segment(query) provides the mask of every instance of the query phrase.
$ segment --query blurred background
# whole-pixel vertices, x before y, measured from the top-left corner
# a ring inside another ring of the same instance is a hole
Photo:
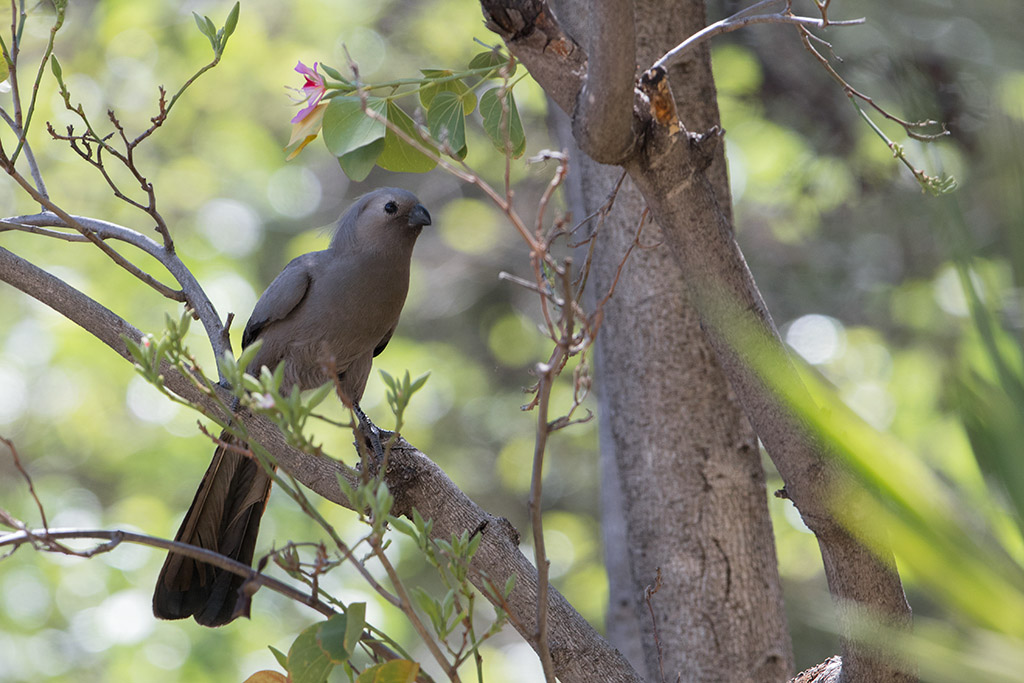
[[[944,120],[952,136],[938,144],[921,146],[885,125],[919,168],[956,175],[960,190],[940,200],[928,197],[785,26],[758,26],[715,39],[713,54],[741,244],[776,322],[793,348],[834,383],[844,401],[871,425],[901,439],[919,459],[957,489],[967,514],[1006,520],[976,464],[951,386],[979,347],[953,257],[969,252],[979,292],[1019,342],[1024,264],[1024,51],[1008,3],[993,0],[957,5],[940,0],[834,2],[830,18],[868,17],[867,26],[827,31],[848,82],[902,118]],[[192,86],[159,133],[141,148],[139,166],[154,184],[181,257],[203,284],[222,317],[235,312],[234,343],[259,293],[292,257],[327,244],[325,230],[358,194],[385,184],[414,190],[435,218],[418,243],[411,290],[399,331],[374,368],[431,377],[407,414],[404,436],[439,463],[468,494],[525,532],[534,417],[520,412],[531,364],[547,356],[530,295],[498,279],[498,271],[526,274],[530,262],[521,243],[481,193],[438,170],[422,176],[375,171],[362,183],[350,183],[318,140],[290,163],[283,152],[295,111],[285,87],[302,85],[294,64],[324,62],[346,72],[346,47],[365,82],[415,76],[420,68],[463,68],[484,43],[494,43],[474,2],[430,1],[246,0],[223,62]],[[55,527],[125,528],[172,537],[213,451],[192,413],[169,404],[107,348],[58,315],[6,285],[0,285],[0,434],[14,442]],[[151,618],[149,597],[164,554],[128,545],[90,561],[20,551],[0,565],[0,681],[237,681],[261,668],[277,668],[267,644],[283,650],[315,614],[263,590],[254,603],[254,618],[216,631]],[[157,85],[173,90],[209,59],[209,42],[195,29],[192,10],[222,23],[232,3],[111,0],[72,2],[56,48],[71,94],[101,130],[111,107],[130,131],[142,131],[156,112]],[[556,433],[544,487],[553,582],[600,630],[606,594],[597,513],[596,423]],[[94,248],[4,231],[0,244],[58,275],[144,330],[158,333],[177,307],[114,266]],[[71,213],[101,218],[153,234],[145,217],[112,199],[101,178],[44,130],[75,122],[46,78],[31,139],[52,197]],[[837,640],[808,615],[807,606],[828,602],[817,546],[789,504],[769,496],[799,669],[837,653]],[[485,651],[485,670],[490,681],[541,680],[532,650],[509,633]],[[260,547],[320,537],[312,522],[276,495],[263,522]],[[328,589],[347,601],[370,601],[368,618],[393,635],[413,639],[401,616],[379,607],[353,571],[344,568],[326,577]],[[528,139],[525,159],[550,146],[543,94],[527,78],[515,89]],[[33,526],[40,521],[25,484],[4,452],[0,460],[0,505]],[[468,164],[491,183],[503,183],[504,166],[478,127],[470,127]],[[554,169],[518,160],[510,169],[525,214]],[[51,15],[44,4],[30,9],[24,65],[32,69],[49,31]],[[941,603],[903,572],[915,614],[945,618]],[[382,382],[373,375],[362,407],[381,425],[390,425]],[[428,588],[437,584],[416,554],[396,540],[403,573]],[[36,211],[9,180],[2,180],[0,204],[4,216]],[[321,509],[348,538],[362,532],[349,512],[326,504]],[[350,459],[350,435],[318,429],[328,453]],[[212,373],[212,355],[202,334],[193,331],[192,349]],[[723,18],[745,4],[713,0],[708,19]],[[1024,552],[1007,534],[1006,551],[1019,562]],[[770,492],[782,485],[767,459]]]

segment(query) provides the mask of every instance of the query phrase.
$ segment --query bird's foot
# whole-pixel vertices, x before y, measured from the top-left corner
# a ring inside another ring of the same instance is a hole
[[[385,456],[385,452],[383,444],[390,440],[394,433],[377,427],[366,415],[357,404],[353,403],[353,409],[360,424],[361,430],[369,443],[375,456],[376,462],[379,466],[384,462]]]

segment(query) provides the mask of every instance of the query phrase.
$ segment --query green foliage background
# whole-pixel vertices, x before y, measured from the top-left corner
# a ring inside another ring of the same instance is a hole
[[[953,138],[928,148],[907,144],[917,164],[957,175],[962,190],[942,205],[926,197],[802,48],[789,27],[761,26],[715,40],[714,57],[741,242],[774,316],[795,348],[837,386],[843,400],[872,425],[904,441],[917,458],[959,488],[964,516],[987,517],[998,505],[975,464],[953,390],[954,380],[980,349],[952,261],[957,248],[974,254],[973,271],[991,308],[1019,343],[1024,247],[1020,223],[1024,210],[1024,56],[1003,2],[978,2],[952,10],[938,0],[886,3],[868,0],[833,6],[833,16],[868,16],[868,26],[828,32],[849,81],[901,116],[948,121]],[[461,68],[480,48],[471,38],[492,42],[474,2],[246,1],[223,62],[191,89],[141,157],[182,254],[223,315],[233,310],[239,330],[260,291],[291,257],[326,243],[323,232],[355,195],[386,183],[416,190],[436,219],[417,246],[412,288],[399,334],[375,365],[392,373],[432,374],[407,414],[405,434],[474,498],[524,531],[533,421],[518,410],[529,365],[545,355],[530,297],[497,279],[498,270],[525,273],[529,263],[517,239],[478,193],[437,170],[423,177],[374,171],[364,183],[349,183],[319,141],[290,163],[283,160],[292,114],[284,87],[301,85],[294,62],[346,65],[345,45],[366,80],[407,77],[424,68]],[[0,433],[14,441],[55,526],[125,527],[168,536],[174,532],[212,450],[192,415],[164,404],[122,360],[63,318],[5,285],[0,287]],[[163,554],[128,546],[89,562],[22,551],[0,564],[0,681],[234,680],[275,664],[266,644],[284,650],[314,614],[265,592],[255,601],[255,619],[214,631],[151,619],[148,600]],[[110,0],[74,1],[56,50],[69,88],[99,122],[110,106],[131,129],[142,130],[155,111],[157,84],[173,89],[208,59],[209,43],[194,29],[193,9],[221,22],[231,3]],[[606,593],[597,516],[596,424],[591,423],[555,435],[544,488],[554,582],[593,623],[600,626]],[[144,330],[158,331],[172,306],[87,247],[4,231],[0,244],[63,277]],[[770,498],[799,666],[811,665],[836,652],[836,642],[805,610],[826,603],[818,549],[787,503]],[[73,212],[148,230],[140,215],[111,200],[100,179],[37,125],[32,141],[53,197]],[[488,681],[524,681],[536,667],[529,648],[510,635],[487,651]],[[275,496],[261,531],[261,547],[315,537],[313,524]],[[516,91],[528,137],[526,158],[547,147],[543,94],[527,79]],[[352,571],[330,576],[329,587],[350,601],[369,600],[368,618],[396,635],[408,634],[402,618],[377,606]],[[0,461],[0,504],[31,524],[39,524],[34,505],[9,458]],[[502,183],[503,166],[479,126],[468,127],[468,162],[492,182]],[[525,207],[554,169],[513,162],[511,176]],[[907,572],[904,576],[916,613],[949,620],[950,614]],[[36,121],[71,122],[47,79]],[[372,377],[363,408],[387,425],[383,383]],[[34,211],[7,180],[0,182],[3,215]],[[26,30],[38,49],[49,27],[45,6],[34,7]],[[323,429],[326,450],[346,458],[351,451],[347,436]],[[423,563],[396,538],[402,571],[414,577]],[[321,510],[343,531],[351,515],[327,504]],[[740,8],[735,2],[710,3],[713,19]],[[203,339],[195,330],[192,346],[213,370]],[[1006,551],[1020,563],[1024,549],[1009,542]],[[958,246],[955,226],[962,221],[968,237]]]

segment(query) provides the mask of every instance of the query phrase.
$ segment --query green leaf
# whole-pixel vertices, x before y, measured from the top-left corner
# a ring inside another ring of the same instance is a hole
[[[468,542],[465,555],[467,560],[471,560],[475,555],[482,541],[483,537],[483,533],[478,533],[471,537]]]
[[[56,55],[51,54],[50,64],[52,72],[61,88],[63,89],[62,70]]]
[[[309,398],[306,402],[305,405],[307,411],[311,411],[324,401],[329,394],[333,391],[334,387],[333,382],[328,381],[317,389]]]
[[[253,393],[262,391],[262,387],[257,379],[251,375],[247,374],[243,374],[241,379],[243,387],[247,392]]]
[[[353,654],[354,650],[347,647],[346,636],[348,618],[346,614],[334,614],[325,622],[321,623],[316,635],[317,644],[334,665],[343,663]]]
[[[365,623],[366,603],[351,603],[346,612],[347,619],[344,637],[345,648],[350,652],[354,652],[357,645],[361,639]]]
[[[194,11],[193,16],[198,28],[202,34],[212,40],[215,32],[211,30],[213,24],[208,24],[206,19]]]
[[[454,92],[446,90],[437,93],[432,99],[427,114],[427,122],[432,137],[440,143],[446,142],[457,158],[464,158],[467,150],[464,107],[460,96]]]
[[[516,574],[511,574],[506,581],[504,587],[502,596],[506,598],[510,595],[514,588],[516,580]]]
[[[418,535],[414,526],[404,519],[392,516],[388,520],[389,524],[397,531],[415,539],[419,536]]]
[[[263,343],[263,340],[257,339],[243,350],[237,360],[237,366],[241,368],[244,371],[248,371],[249,366],[253,362]]]
[[[490,67],[497,69],[509,63],[508,57],[499,51],[491,50],[479,53],[472,58],[469,64],[469,69],[474,69]],[[513,61],[507,77],[513,76],[518,65]],[[501,77],[496,71],[493,77]]]
[[[419,377],[415,381],[414,380],[409,388],[410,395],[413,394],[421,389],[429,378],[431,373],[429,371]]]
[[[385,140],[381,138],[369,144],[339,157],[339,163],[342,169],[351,180],[359,182],[365,179],[376,164],[385,146]]]
[[[369,116],[364,112],[361,98],[356,96],[342,96],[331,99],[324,113],[322,128],[325,143],[332,154],[340,158],[360,148],[368,146],[385,137],[386,129],[385,122]],[[366,104],[367,109],[375,112],[382,117],[387,117],[387,101],[381,98],[369,97]]]
[[[121,337],[130,353],[141,368],[146,369],[150,366],[150,359],[148,354],[142,345],[142,341],[137,342],[126,335],[122,334]]]
[[[344,78],[342,74],[336,69],[320,62],[320,69],[330,78],[336,81],[347,84],[351,82],[348,79]]]
[[[272,646],[268,646],[269,650],[271,651],[278,663],[283,669],[287,670],[287,655]]]
[[[317,643],[317,635],[324,622],[319,622],[303,630],[290,647],[287,659],[287,669],[293,683],[324,683],[335,665]]]
[[[336,476],[340,491],[345,498],[352,504],[355,509],[361,509],[361,507],[356,499],[356,491],[339,471]]]
[[[237,381],[239,374],[239,366],[230,351],[225,351],[222,356],[217,358],[217,364],[220,371],[227,379],[233,383]]]
[[[435,631],[439,633],[443,630],[443,624],[440,611],[440,605],[432,596],[419,586],[412,588],[412,596],[421,610],[427,615],[431,622]]]
[[[184,311],[180,319],[176,328],[176,333],[179,338],[184,338],[190,328],[192,317],[188,311]]]
[[[413,683],[419,672],[419,664],[411,661],[395,659],[366,669],[357,679],[357,683]]]
[[[431,171],[436,165],[436,160],[431,156],[425,154],[401,137],[389,127],[386,133],[384,148],[377,161],[378,165],[387,170],[399,172],[413,172],[417,173]],[[428,143],[422,141],[416,125],[410,117],[396,104],[389,101],[387,105],[387,117],[392,124],[412,139],[418,141],[436,155],[436,149]]]
[[[420,92],[420,101],[425,109],[429,109],[432,105],[434,97],[441,92],[451,92],[459,97],[463,107],[465,115],[469,115],[476,106],[476,96],[460,78],[437,82],[428,82]],[[442,70],[424,69],[420,71],[430,80],[445,78],[455,75],[451,70]]]
[[[503,113],[502,103],[499,97],[500,88],[494,88],[485,92],[480,100],[480,111],[483,118],[484,129],[496,149],[501,152],[506,153],[506,139],[508,143],[508,150],[513,158],[518,158],[525,152],[525,133],[521,122],[512,91],[506,91],[505,102],[508,110],[507,123],[503,122]]]
[[[289,361],[285,360],[278,363],[278,364],[273,371],[272,376],[272,388],[275,393],[279,394],[283,381],[285,368],[285,364]]]
[[[240,2],[236,2],[228,16],[224,26],[224,35],[225,39],[234,33],[238,21],[240,8]]]

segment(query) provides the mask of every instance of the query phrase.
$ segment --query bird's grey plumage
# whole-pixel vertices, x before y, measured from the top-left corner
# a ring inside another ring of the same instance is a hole
[[[338,222],[328,249],[305,254],[291,261],[260,296],[243,334],[243,349],[259,339],[263,343],[247,371],[257,376],[263,366],[273,369],[285,362],[283,391],[312,389],[330,380],[329,367],[338,373],[341,389],[352,403],[361,399],[374,357],[384,349],[395,330],[408,290],[412,249],[423,225],[430,225],[430,215],[411,192],[387,187],[360,197]],[[223,446],[217,450],[176,538],[251,564],[259,522],[269,493],[271,480],[255,461]],[[159,618],[172,619],[194,616],[197,622],[210,626],[223,625],[237,616],[236,604],[243,578],[172,553],[165,562],[154,596],[154,612]],[[225,432],[220,439],[231,442]]]
[[[329,249],[303,255],[290,262],[261,296],[243,335],[243,347],[260,338],[262,346],[248,370],[255,373],[263,366],[273,368],[285,360],[284,391],[295,385],[304,390],[318,386],[331,379],[325,370],[330,361],[340,374],[343,389],[350,400],[359,402],[370,370],[369,361],[382,350],[396,327],[407,294],[412,250],[421,227],[429,222],[429,216],[412,193],[388,188],[361,197],[338,222]]]

